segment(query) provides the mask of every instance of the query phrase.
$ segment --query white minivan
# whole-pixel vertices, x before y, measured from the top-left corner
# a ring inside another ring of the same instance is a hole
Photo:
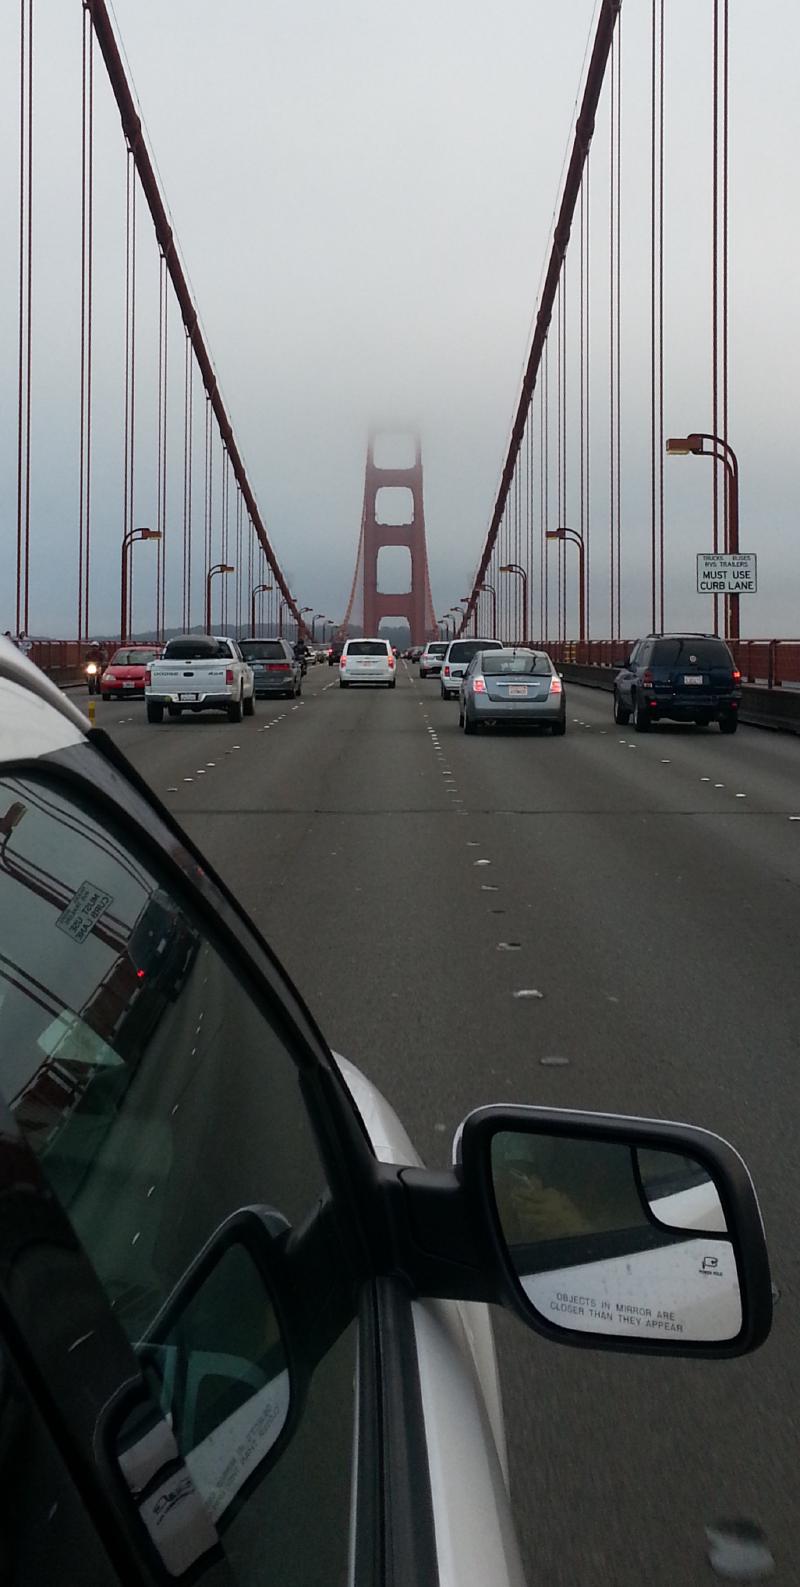
[[[339,662],[339,688],[347,688],[351,685],[379,685],[394,689],[396,685],[396,660],[391,644],[383,638],[359,638],[346,641]]]
[[[457,639],[450,642],[443,657],[440,681],[441,695],[442,699],[453,699],[458,697],[462,680],[473,658],[478,652],[504,648],[503,642],[496,639],[481,639],[474,637],[467,639]]]

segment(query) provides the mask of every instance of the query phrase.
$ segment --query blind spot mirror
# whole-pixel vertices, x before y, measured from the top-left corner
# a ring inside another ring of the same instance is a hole
[[[492,1176],[500,1224],[514,1269],[530,1305],[553,1325],[619,1337],[682,1338],[690,1342],[730,1342],[742,1327],[742,1308],[736,1260],[717,1189],[706,1167],[689,1157],[613,1143],[512,1132],[496,1134],[491,1145]]]

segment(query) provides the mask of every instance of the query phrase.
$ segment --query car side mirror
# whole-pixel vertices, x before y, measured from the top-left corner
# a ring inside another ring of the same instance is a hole
[[[232,1504],[274,1465],[294,1430],[303,1402],[306,1374],[290,1351],[291,1330],[285,1326],[282,1300],[284,1252],[289,1226],[280,1214],[262,1208],[244,1208],[232,1215],[219,1228],[184,1275],[135,1351],[159,1410],[172,1428],[180,1453],[213,1520],[219,1527]]]
[[[467,1118],[456,1141],[456,1171],[478,1218],[488,1218],[491,1241],[504,1274],[506,1303],[540,1332],[563,1342],[628,1350],[723,1356],[740,1355],[762,1344],[771,1327],[772,1293],[763,1225],[748,1170],[732,1146],[701,1129],[625,1118],[521,1107],[485,1108]]]

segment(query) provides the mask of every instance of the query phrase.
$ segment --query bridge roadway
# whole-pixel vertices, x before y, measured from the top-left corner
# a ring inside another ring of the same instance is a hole
[[[708,1579],[703,1528],[721,1518],[751,1517],[766,1529],[783,1580],[793,1576],[798,1537],[794,1492],[798,1403],[797,1072],[800,1037],[800,819],[800,740],[743,728],[735,738],[666,724],[644,738],[614,726],[607,696],[570,687],[567,738],[460,735],[456,708],[402,664],[396,691],[341,691],[327,666],[309,670],[302,702],[259,702],[257,717],[234,728],[209,716],[148,728],[141,703],[98,705],[98,717],[243,899],[301,988],[331,1042],[365,1069],[393,1102],[430,1165],[445,1163],[455,1127],[468,1109],[490,1100],[513,1100],[689,1119],[729,1136],[751,1163],[761,1195],[779,1298],[772,1338],[757,1356],[727,1365],[610,1357],[548,1345],[502,1314],[497,1320],[516,1513],[530,1581],[553,1587],[695,1587]],[[519,988],[538,988],[542,1000],[514,1000]]]

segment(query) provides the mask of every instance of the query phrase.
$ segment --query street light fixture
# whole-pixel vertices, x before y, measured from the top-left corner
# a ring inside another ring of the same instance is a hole
[[[324,614],[320,612],[317,612],[312,619],[311,628],[311,635],[312,643],[316,643],[316,633],[315,629],[316,621],[324,618]],[[323,622],[323,628],[324,626],[324,621]]]
[[[477,594],[486,592],[492,596],[492,610],[493,614],[492,621],[492,637],[497,639],[497,595],[495,587],[486,581],[479,586]]]
[[[209,570],[206,581],[205,629],[207,634],[211,634],[211,580],[216,575],[227,575],[235,571],[235,566],[223,563],[214,564]]]
[[[128,642],[129,568],[130,550],[133,543],[139,540],[152,540],[161,541],[162,531],[144,527],[138,527],[124,533],[121,549],[121,602],[120,643],[123,647]]]
[[[562,526],[553,530],[546,530],[546,540],[570,541],[576,545],[578,549],[579,569],[579,639],[582,644],[585,640],[585,547],[582,533],[571,528]]]
[[[261,593],[269,593],[273,591],[274,585],[264,582],[254,585],[251,595],[251,633],[255,638],[256,632],[256,596]]]
[[[526,646],[528,639],[528,623],[527,619],[528,601],[527,595],[528,581],[526,570],[519,563],[511,562],[500,566],[499,571],[505,574],[512,574],[517,576],[521,579],[522,589],[522,644]]]
[[[725,527],[725,551],[729,554],[739,554],[739,487],[738,460],[732,447],[722,438],[711,433],[693,432],[684,437],[674,437],[666,439],[666,453],[673,456],[694,455],[708,456],[725,465],[727,482],[727,519]],[[726,594],[724,598],[725,624],[725,638],[737,641],[740,636],[739,594]],[[710,442],[710,447],[706,448],[703,442]]]

